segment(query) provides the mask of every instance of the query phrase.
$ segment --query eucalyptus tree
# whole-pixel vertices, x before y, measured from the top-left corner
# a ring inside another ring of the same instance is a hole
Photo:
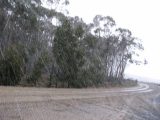
[[[87,24],[80,18],[78,16],[74,17],[70,17],[60,12],[65,10],[64,6],[70,3],[66,0],[26,0],[0,0],[0,71],[0,85],[7,85],[28,84],[36,86],[41,82],[42,86],[71,87],[80,87],[97,86],[105,84],[107,82],[114,82],[114,80],[120,81],[123,77],[124,71],[128,62],[139,64],[141,62],[134,59],[134,55],[138,55],[136,49],[143,50],[143,47],[138,38],[133,37],[131,32],[127,29],[117,28],[114,19],[109,16],[96,15],[91,24]]]
[[[52,23],[52,18],[55,16],[59,16],[59,18],[63,18],[64,16],[63,14],[55,11],[55,10],[44,7],[41,0],[26,0],[28,1],[20,0],[1,0],[0,3],[0,22],[2,23],[0,26],[0,59],[1,63],[0,67],[7,69],[5,70],[1,69],[0,77],[5,75],[7,72],[8,76],[9,77],[13,78],[12,77],[11,71],[14,72],[15,75],[19,76],[21,75],[17,75],[20,73],[23,75],[19,78],[19,82],[15,83],[18,84],[21,80],[25,79],[23,80],[29,79],[33,77],[35,79],[33,73],[39,59],[43,58],[44,57],[40,57],[46,52],[49,52],[49,47],[51,42],[53,38],[53,33],[56,27]],[[14,65],[15,63],[18,64],[18,59],[20,59],[24,63],[16,66],[18,67],[19,65],[20,69],[19,67],[20,72],[15,73],[16,69]],[[50,0],[48,1],[54,4],[59,1]],[[8,59],[9,55],[14,55],[10,57],[15,57],[14,59],[12,58],[12,60]],[[9,49],[11,53],[5,52]],[[13,79],[11,79],[10,78],[11,84]],[[7,77],[5,78],[3,77],[3,79],[8,79]],[[5,64],[6,62],[10,64]],[[9,70],[10,67],[12,70]],[[37,78],[36,78],[37,81],[39,79]],[[33,83],[36,84],[36,82]]]
[[[76,80],[78,80],[77,76],[78,76],[79,69],[83,64],[83,54],[80,48],[79,47],[79,37],[83,36],[80,34],[76,34],[78,33],[73,31],[76,31],[72,28],[71,23],[70,21],[66,19],[62,24],[61,26],[57,28],[54,38],[54,44],[53,49],[55,60],[56,60],[57,68],[59,72],[57,76],[58,76],[58,80],[63,83],[65,87],[65,83],[68,87],[80,87],[78,81]]]
[[[128,62],[134,62],[137,64],[139,64],[141,62],[133,59],[135,58],[131,57],[135,54],[137,54],[137,49],[142,50],[143,50],[143,47],[141,43],[139,43],[137,38],[133,37],[131,31],[127,30],[129,29],[116,28],[116,24],[113,18],[109,16],[104,16],[98,15],[93,19],[93,23],[91,23],[91,33],[97,40],[96,46],[93,48],[95,49],[93,53],[95,54],[95,57],[93,58],[99,58],[101,62],[101,68],[103,68],[105,75],[105,79],[111,81],[115,79],[115,80],[119,79],[117,80],[123,79],[123,77],[124,71]],[[90,41],[92,40],[91,38]]]

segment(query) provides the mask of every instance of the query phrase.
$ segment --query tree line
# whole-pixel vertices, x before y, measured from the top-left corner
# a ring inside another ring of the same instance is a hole
[[[134,59],[134,55],[138,55],[136,50],[143,50],[143,47],[139,39],[133,36],[130,30],[121,28],[117,28],[116,24],[113,18],[109,16],[96,15],[94,18],[92,23],[87,24],[79,17],[70,17],[55,9],[44,7],[42,0],[1,0],[0,3],[0,85],[9,85],[13,86],[17,85],[32,86],[59,87],[74,87],[78,88],[87,87],[93,87],[104,86],[108,84],[122,84],[124,77],[124,72],[128,63],[133,63],[140,64],[141,62]],[[54,6],[61,4],[66,6],[69,2],[65,0],[48,0],[48,2]]]

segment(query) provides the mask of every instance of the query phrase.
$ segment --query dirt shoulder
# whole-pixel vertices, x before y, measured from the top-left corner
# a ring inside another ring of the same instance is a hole
[[[159,120],[160,118],[159,92],[160,88],[159,86],[151,84],[149,86],[145,84],[138,85],[140,86],[129,88],[117,88],[103,89],[105,88],[97,89],[54,89],[38,88],[6,87],[0,87],[0,119],[5,120],[65,120],[123,120],[147,120],[145,119]]]

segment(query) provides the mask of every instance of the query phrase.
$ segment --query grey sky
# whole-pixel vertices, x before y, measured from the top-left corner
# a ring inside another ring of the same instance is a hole
[[[131,65],[127,68],[126,73],[127,73],[140,76],[153,78],[160,79],[160,56],[159,51],[160,53],[160,36],[159,32],[160,24],[160,12],[159,14],[160,8],[160,1],[158,0],[70,0],[70,6],[69,4],[68,9],[69,11],[71,16],[78,16],[82,17],[85,22],[91,22],[94,16],[98,14],[109,16],[113,17],[119,27],[126,28],[130,29],[135,37],[142,39],[145,50],[142,55],[142,57],[144,57],[148,60],[149,64],[145,66],[137,66]]]

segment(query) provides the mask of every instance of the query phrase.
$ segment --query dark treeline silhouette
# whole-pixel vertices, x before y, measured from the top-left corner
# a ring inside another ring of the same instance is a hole
[[[142,63],[133,59],[133,55],[137,55],[136,50],[144,50],[138,38],[133,37],[130,30],[116,27],[116,24],[112,17],[99,15],[95,16],[92,23],[86,24],[80,17],[69,17],[60,12],[56,11],[56,9],[45,8],[40,0],[0,0],[0,85],[9,85],[16,86],[14,85],[35,86],[58,87],[74,87],[78,88],[85,87],[94,87],[118,84],[123,84],[124,80],[124,71],[128,62],[138,64]],[[69,1],[49,0],[46,2],[56,6],[60,4],[67,5]]]

